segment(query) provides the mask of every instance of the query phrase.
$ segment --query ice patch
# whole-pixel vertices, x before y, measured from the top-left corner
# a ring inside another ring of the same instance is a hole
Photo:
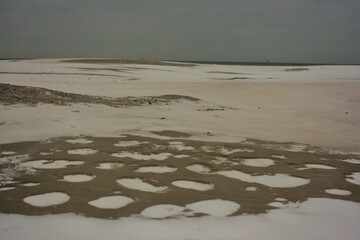
[[[219,199],[214,199],[212,200],[207,200],[196,202],[191,204],[187,204],[186,207],[187,208],[193,211],[198,213],[202,213],[217,217],[223,217],[228,216],[234,213],[240,209],[240,205],[232,201],[223,200]]]
[[[192,164],[194,165],[190,165],[186,167],[185,168],[191,171],[202,174],[207,173],[208,173],[212,170],[210,168],[204,165],[198,164]]]
[[[159,204],[161,205],[156,205],[149,207],[145,209],[141,212],[141,215],[148,218],[161,219],[165,218],[176,217],[181,216],[185,208],[180,206],[169,204]]]
[[[74,165],[81,165],[85,163],[82,161],[77,161],[59,160],[36,160],[34,161],[30,161],[23,163],[24,166],[33,168],[38,169],[55,169],[66,168],[67,166]]]
[[[135,172],[148,173],[165,173],[174,172],[178,169],[176,167],[162,166],[143,166],[145,167],[141,167],[136,170],[135,171]]]
[[[101,169],[107,170],[110,169],[116,169],[121,167],[125,164],[117,163],[112,163],[108,162],[110,163],[101,163],[97,165],[99,166],[96,166],[96,168]]]
[[[341,195],[345,196],[347,195],[351,195],[351,191],[339,189],[326,189],[325,192],[330,194],[337,195]]]
[[[86,144],[93,143],[93,141],[91,140],[86,139],[82,138],[80,139],[70,139],[65,141],[65,142],[75,144]]]
[[[237,170],[231,170],[229,171],[224,171],[214,172],[217,174],[222,175],[226,177],[237,179],[245,182],[254,183],[258,183],[269,187],[280,188],[287,188],[296,187],[308,184],[311,180],[298,177],[291,176],[286,174],[281,174],[277,173],[273,175],[261,175],[253,176],[249,174],[241,172]]]
[[[21,184],[21,186],[30,187],[37,186],[41,184],[39,183],[23,183],[25,184]]]
[[[208,191],[214,189],[214,184],[210,183],[203,183],[194,181],[186,180],[178,180],[173,182],[172,181],[172,185],[182,188],[195,190],[200,191]]]
[[[347,181],[354,184],[360,185],[360,172],[354,172],[350,175],[347,175],[348,178],[344,179]]]
[[[24,202],[30,205],[38,207],[45,207],[49,206],[58,205],[62,204],[66,202],[70,199],[70,196],[67,194],[60,192],[50,192],[52,193],[48,193],[30,196],[23,199]]]
[[[253,158],[251,159],[247,159],[241,160],[242,164],[247,165],[245,166],[260,167],[268,167],[274,165],[274,160],[263,158]]]
[[[141,144],[148,143],[148,142],[130,141],[120,141],[116,143],[115,142],[114,146],[119,147],[125,147],[136,146]]]
[[[84,149],[78,149],[68,150],[67,153],[70,154],[86,155],[94,154],[98,152],[99,150],[87,148],[82,148]]]
[[[137,178],[125,178],[121,179],[118,179],[117,182],[119,184],[126,188],[136,190],[148,192],[155,192],[159,193],[168,190],[168,187],[164,186],[160,186],[158,187],[151,184],[145,182],[141,179]]]
[[[360,164],[360,160],[353,158],[349,158],[351,159],[346,159],[342,160],[342,161],[354,164]]]
[[[102,197],[92,201],[88,202],[89,205],[102,209],[116,209],[121,208],[135,201],[131,198],[124,196],[108,196],[106,197]]]
[[[127,157],[132,158],[138,160],[146,160],[144,161],[152,160],[156,160],[161,161],[166,159],[172,155],[171,153],[165,153],[153,154],[145,155],[140,153],[132,152],[127,152],[123,151],[125,152],[115,153],[110,156],[112,156],[121,158],[125,158]]]
[[[320,164],[306,164],[304,165],[308,168],[319,169],[326,169],[328,170],[337,169],[334,167]]]
[[[96,177],[94,176],[82,174],[75,174],[73,175],[65,175],[62,180],[62,181],[71,182],[84,182],[93,180]]]

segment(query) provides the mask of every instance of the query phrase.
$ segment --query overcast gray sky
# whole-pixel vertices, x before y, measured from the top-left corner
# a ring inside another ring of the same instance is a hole
[[[272,62],[296,62],[360,64],[360,0],[0,0],[0,58],[45,58],[96,57],[190,60],[227,61],[263,61],[267,59]]]

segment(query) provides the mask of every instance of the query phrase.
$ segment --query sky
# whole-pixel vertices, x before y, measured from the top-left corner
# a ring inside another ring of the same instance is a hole
[[[213,61],[280,62],[311,63],[360,64],[360,0],[0,0],[0,58],[111,58],[134,59]]]

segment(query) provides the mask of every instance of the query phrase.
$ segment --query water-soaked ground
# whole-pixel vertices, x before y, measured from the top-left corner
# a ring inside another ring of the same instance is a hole
[[[359,157],[354,155],[343,155],[331,154],[309,146],[291,143],[279,143],[250,140],[237,143],[206,142],[187,139],[188,134],[168,131],[152,133],[162,135],[163,139],[130,135],[124,135],[117,138],[84,136],[76,138],[66,137],[34,142],[24,142],[0,145],[0,212],[38,215],[71,212],[88,216],[103,218],[115,218],[137,214],[145,216],[154,216],[154,211],[163,217],[189,216],[198,216],[212,213],[202,210],[204,206],[218,208],[224,204],[226,215],[233,215],[262,213],[273,208],[280,207],[289,202],[301,202],[311,197],[325,197],[360,202],[360,189],[358,177],[360,170]],[[161,210],[171,213],[162,215]]]

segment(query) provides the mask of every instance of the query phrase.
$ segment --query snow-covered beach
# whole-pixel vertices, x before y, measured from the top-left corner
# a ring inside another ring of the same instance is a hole
[[[5,239],[329,239],[358,239],[360,219],[359,167],[360,153],[360,66],[250,66],[191,64],[163,62],[127,61],[71,61],[56,59],[38,59],[40,60],[0,61],[0,83],[3,90],[0,105],[1,200],[4,205],[0,214],[0,238]],[[86,186],[81,190],[76,190],[78,186]],[[22,85],[29,88],[15,88]]]

